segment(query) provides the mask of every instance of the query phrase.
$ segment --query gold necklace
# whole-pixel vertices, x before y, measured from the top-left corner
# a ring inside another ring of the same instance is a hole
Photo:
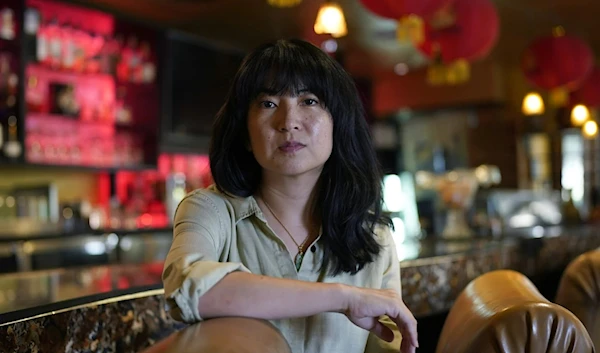
[[[301,244],[298,244],[293,237],[291,233],[273,211],[270,206],[266,201],[261,194],[261,198],[263,202],[267,207],[270,212],[274,217],[277,221],[284,229],[288,234],[291,239],[298,248],[298,252],[294,259],[294,264],[298,272],[303,259],[304,253],[304,246],[309,237],[308,235]]]

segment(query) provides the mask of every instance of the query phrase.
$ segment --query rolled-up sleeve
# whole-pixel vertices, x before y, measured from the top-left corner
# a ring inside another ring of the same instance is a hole
[[[173,241],[165,262],[162,278],[168,311],[174,319],[190,323],[203,320],[199,312],[199,298],[229,273],[237,271],[251,272],[242,263],[228,262],[219,262],[220,255],[224,250],[225,239],[231,236],[231,216],[228,212],[224,201],[217,200],[206,191],[198,191],[189,195],[180,203],[176,212],[174,222]]]
[[[393,289],[401,294],[400,264],[398,259],[396,246],[390,230],[387,226],[380,231],[381,241],[383,248],[382,252],[384,267],[382,285],[382,289]],[[379,321],[391,329],[394,334],[394,340],[391,342],[386,342],[373,334],[369,334],[365,353],[395,353],[399,352],[402,337],[396,324],[387,316],[382,316]]]

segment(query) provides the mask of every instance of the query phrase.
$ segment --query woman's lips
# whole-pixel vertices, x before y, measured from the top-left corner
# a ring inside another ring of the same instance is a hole
[[[292,141],[293,142],[287,142],[278,147],[280,150],[286,153],[292,153],[297,151],[305,147],[305,145],[301,143]]]

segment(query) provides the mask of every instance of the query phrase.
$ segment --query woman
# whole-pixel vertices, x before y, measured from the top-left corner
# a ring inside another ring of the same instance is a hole
[[[315,46],[298,39],[265,45],[247,56],[236,76],[226,101],[215,121],[210,151],[210,163],[216,187],[192,192],[179,204],[174,223],[174,240],[166,260],[163,278],[167,302],[174,317],[187,322],[226,316],[242,316],[270,320],[282,333],[295,353],[339,352],[347,353],[380,352],[414,352],[417,344],[416,321],[401,299],[399,264],[389,230],[389,220],[381,215],[381,179],[362,106],[353,82],[341,66]]]

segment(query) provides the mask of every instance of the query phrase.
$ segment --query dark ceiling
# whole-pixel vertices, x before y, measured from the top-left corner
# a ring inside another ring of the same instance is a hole
[[[323,0],[303,0],[298,7],[283,9],[270,7],[264,0],[88,0],[84,3],[91,3],[102,8],[198,34],[203,37],[245,49],[250,49],[263,42],[285,37],[304,37],[316,42],[326,38],[315,35],[312,28],[319,7]],[[568,33],[575,34],[587,40],[597,53],[600,48],[600,0],[493,0],[499,12],[501,24],[501,35],[492,55],[505,64],[512,65],[517,63],[520,54],[529,42],[537,36],[551,33],[552,26],[562,25]],[[362,70],[365,75],[391,71],[396,63],[403,62],[414,68],[424,64],[424,58],[409,45],[399,43],[394,39],[395,23],[373,15],[362,7],[359,0],[337,0],[345,12],[349,32],[348,36],[339,41],[344,52],[352,56],[354,63],[362,63]]]

